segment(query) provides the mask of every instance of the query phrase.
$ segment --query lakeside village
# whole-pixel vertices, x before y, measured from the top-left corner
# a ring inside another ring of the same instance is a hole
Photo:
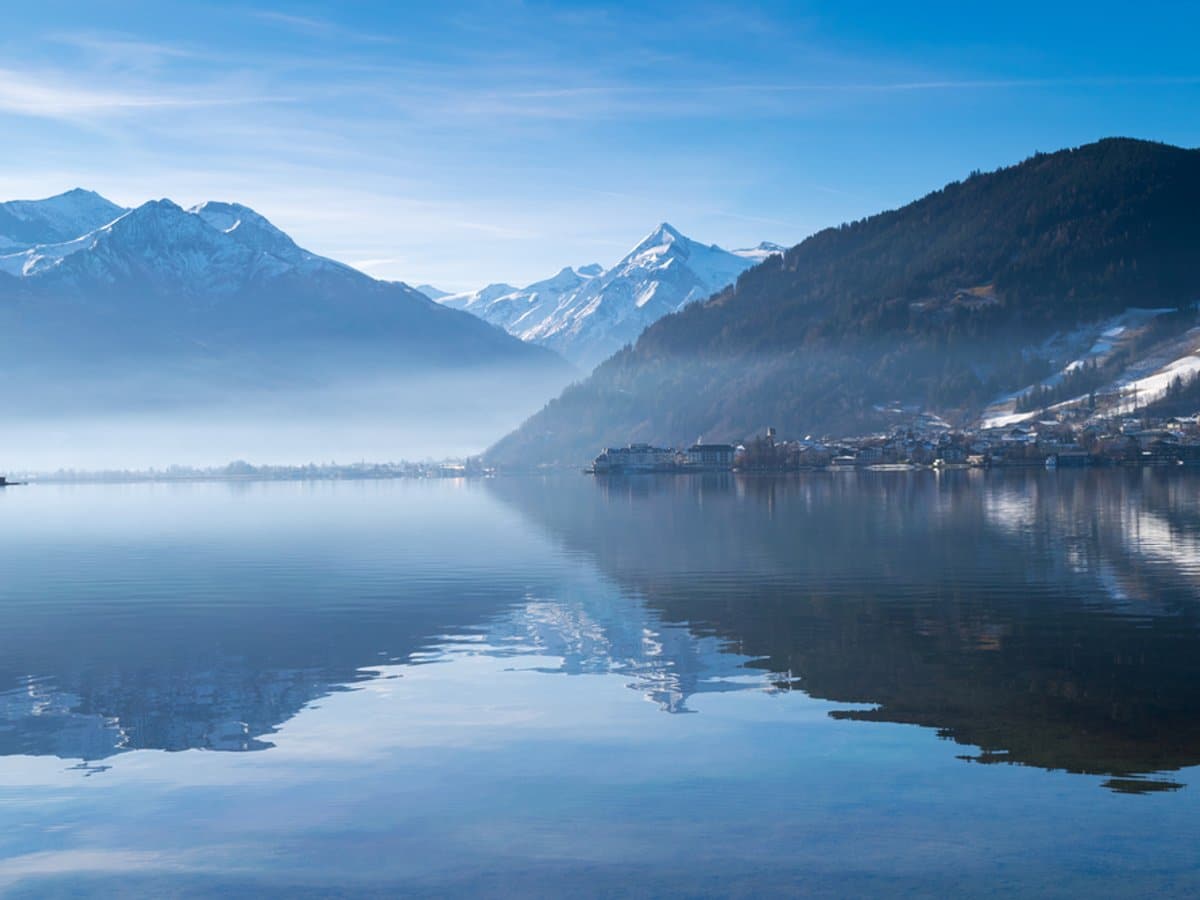
[[[1200,416],[1147,419],[1128,417],[1077,425],[1056,419],[966,431],[955,430],[937,416],[923,413],[908,427],[861,438],[780,440],[773,428],[741,445],[697,443],[683,450],[638,443],[603,450],[585,472],[597,475],[659,472],[851,470],[899,471],[921,469],[1016,467],[1072,468],[1095,466],[1200,466]]]

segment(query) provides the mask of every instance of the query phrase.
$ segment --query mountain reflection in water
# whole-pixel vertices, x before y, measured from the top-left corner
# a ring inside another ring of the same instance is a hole
[[[699,639],[716,639],[770,674],[777,687],[871,708],[834,712],[839,718],[921,724],[974,749],[963,757],[979,763],[1006,762],[1112,776],[1107,786],[1122,793],[1178,788],[1177,783],[1144,775],[1200,764],[1200,479],[1190,473],[1097,471],[1072,473],[816,474],[787,478],[657,477],[555,482],[541,490],[519,481],[494,481],[489,488],[571,549],[589,555],[608,576],[663,621],[682,623]]]
[[[1115,792],[1177,789],[1172,779],[1148,776],[1200,763],[1200,490],[1200,478],[1187,472],[1106,472],[839,474],[776,478],[690,477],[499,479],[482,484],[396,487],[394,505],[364,500],[374,486],[282,486],[155,489],[40,489],[40,502],[60,503],[76,530],[89,505],[115,504],[107,522],[66,547],[47,552],[53,514],[30,536],[13,538],[0,615],[0,753],[98,761],[132,749],[264,750],[280,725],[322,697],[377,677],[379,668],[442,661],[459,653],[512,657],[514,666],[570,675],[615,673],[666,712],[689,712],[689,698],[714,691],[799,691],[846,706],[835,718],[924,725],[965,746],[964,759],[1104,775]],[[513,523],[534,528],[556,551],[552,558]]]
[[[17,501],[29,504],[32,523],[7,520],[9,557],[0,606],[0,754],[50,755],[95,760],[134,749],[266,750],[277,727],[313,701],[375,676],[373,667],[410,660],[435,644],[439,635],[487,620],[524,595],[525,584],[479,576],[464,561],[457,530],[478,505],[438,494],[445,513],[438,515],[428,486],[412,486],[404,498],[421,512],[384,506],[371,485],[293,484],[36,487]]]

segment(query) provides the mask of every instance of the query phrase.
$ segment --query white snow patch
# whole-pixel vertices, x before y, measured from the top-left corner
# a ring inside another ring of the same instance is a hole
[[[1002,428],[1021,423],[1026,421],[1036,416],[1039,411],[1032,411],[1024,413],[1009,413],[991,416],[982,420],[981,425],[982,429]]]
[[[1025,386],[1011,393],[996,398],[985,411],[981,426],[986,427],[1003,427],[1024,421],[1037,413],[1015,413],[1016,402],[1021,396],[1038,387],[1054,387],[1062,383],[1066,375],[1088,364],[1101,365],[1121,344],[1152,319],[1165,313],[1174,312],[1173,308],[1130,308],[1102,322],[1081,326],[1068,333],[1055,335],[1035,350],[1036,354],[1052,359],[1070,355],[1075,357],[1060,370],[1039,382]],[[1067,407],[1086,398],[1073,398],[1054,405],[1051,409]],[[1082,347],[1089,348],[1081,354]]]
[[[1123,399],[1118,409],[1121,413],[1131,412],[1162,397],[1176,377],[1181,377],[1186,381],[1200,371],[1200,347],[1195,352],[1172,361],[1152,374],[1120,385],[1123,396],[1128,395],[1128,401]]]
[[[740,257],[751,260],[757,263],[761,262],[771,256],[776,255],[782,255],[786,252],[786,248],[780,245],[770,242],[765,241],[752,248],[742,248],[731,250],[730,252]]]
[[[31,276],[60,264],[66,257],[83,250],[89,249],[95,243],[95,232],[64,243],[39,246],[21,252],[0,257],[0,271],[20,277]]]

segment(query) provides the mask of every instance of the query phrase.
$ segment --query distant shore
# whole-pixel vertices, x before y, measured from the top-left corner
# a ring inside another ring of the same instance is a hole
[[[282,481],[349,481],[483,477],[493,473],[472,461],[448,460],[448,461],[361,463],[350,464],[260,465],[238,462],[219,467],[171,466],[159,469],[58,470],[51,472],[26,472],[19,476],[24,482],[44,484],[239,482]]]

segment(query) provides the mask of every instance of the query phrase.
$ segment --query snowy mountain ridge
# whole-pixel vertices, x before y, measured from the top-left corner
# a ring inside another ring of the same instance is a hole
[[[437,301],[445,297],[450,296],[450,292],[441,290],[429,284],[419,284],[412,288],[432,300]]]
[[[729,251],[738,256],[760,262],[773,255],[781,255],[785,253],[787,248],[781,245],[767,241],[762,241],[756,247],[736,249]]]
[[[0,253],[0,272],[23,279],[51,278],[64,281],[116,283],[133,276],[167,282],[182,279],[207,290],[228,291],[244,286],[248,280],[294,271],[309,272],[332,268],[353,272],[351,268],[303,250],[264,217],[249,208],[236,204],[209,201],[186,210],[168,199],[147,202],[134,209],[120,212],[114,220],[74,238],[55,243],[38,244],[15,252]],[[97,214],[111,211],[97,204]],[[69,227],[65,216],[60,227]]]
[[[128,211],[92,191],[77,188],[42,200],[16,200],[0,203],[0,253],[27,249],[40,244],[54,244],[71,240],[111,222]]]
[[[589,368],[637,337],[646,326],[694,301],[704,299],[732,283],[739,274],[773,254],[784,252],[778,245],[765,242],[756,247],[732,252],[691,240],[665,221],[640,241],[617,264],[607,270],[596,264],[576,268],[566,267],[552,277],[518,289],[505,285],[491,285],[479,291],[440,297],[439,303],[473,313],[523,340],[549,347],[572,361]]]
[[[505,284],[493,284],[477,291],[443,296],[437,301],[444,305],[471,313],[519,337],[531,324],[554,314],[565,298],[594,276],[582,275],[583,268],[594,272],[595,266],[586,266],[579,269],[565,267],[552,277],[521,288]]]

